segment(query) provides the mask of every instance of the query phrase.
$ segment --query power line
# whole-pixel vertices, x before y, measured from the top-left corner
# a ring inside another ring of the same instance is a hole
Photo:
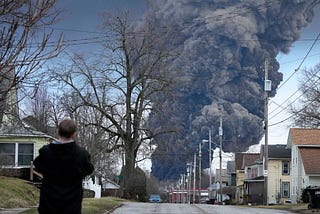
[[[320,79],[320,76],[314,83],[313,81],[313,85],[308,87],[309,88],[302,93],[296,98],[291,102],[284,108],[282,108],[282,110],[276,114],[274,115],[270,118],[268,119],[271,119],[278,115],[289,107],[301,97],[305,94],[311,89],[313,88],[313,86],[317,84]],[[301,90],[301,88],[297,90],[296,91],[296,92],[283,102],[281,105],[283,104],[296,93]],[[319,71],[316,73],[319,73],[320,69]],[[311,78],[308,79],[311,80]]]
[[[293,76],[294,75],[295,75],[297,71],[299,71],[302,65],[305,61],[308,56],[318,40],[319,40],[320,35],[320,31],[317,36],[314,40],[306,55],[303,58],[299,65],[289,77],[279,86],[277,90],[278,90],[290,80]]]
[[[302,60],[299,65],[291,75],[276,89],[278,90],[290,80],[293,76],[294,75],[299,71],[302,65],[305,61],[309,55],[311,51],[314,47],[316,43],[319,39],[320,35],[320,31],[317,36],[314,40],[311,46],[306,54],[302,59]],[[269,115],[276,111],[277,110],[287,101],[297,93],[297,92],[302,89],[300,88],[297,90],[276,108],[271,112],[270,113]],[[288,105],[279,112],[270,118],[271,119],[278,115],[282,112],[304,94],[303,92],[301,95]],[[311,77],[305,82],[306,83],[311,80]],[[315,72],[318,73],[319,71]]]
[[[181,32],[181,30],[185,29],[190,26],[190,21],[194,22],[194,20],[209,20],[216,19],[213,21],[217,22],[222,21],[228,19],[232,19],[238,16],[247,14],[252,12],[253,9],[260,10],[262,10],[273,7],[272,5],[276,3],[274,2],[262,2],[264,3],[257,4],[255,8],[251,7],[248,7],[248,5],[245,5],[245,7],[236,6],[233,10],[225,11],[221,15],[221,13],[214,16],[200,17],[189,21],[179,25],[175,24],[173,24],[178,26],[178,28],[174,28],[174,31]],[[97,38],[102,40],[100,40],[96,41],[97,37],[92,37],[94,38],[89,38],[74,40],[69,40],[65,42],[71,42],[67,45],[72,46],[83,45],[94,44],[102,42],[108,42],[108,40],[103,40],[107,38],[99,37]],[[70,31],[74,32],[85,33],[105,35],[105,37],[109,37],[104,32],[96,31],[92,31],[76,29],[72,29],[57,27],[52,27],[48,26],[44,28],[46,28],[55,30],[66,31]],[[236,41],[254,41],[256,40],[255,39],[251,39],[243,40],[239,39]],[[146,33],[144,32],[135,32],[137,33],[132,33],[133,35],[144,34]],[[169,29],[169,27],[167,26],[160,26],[159,28],[165,29]],[[35,43],[31,45],[37,46],[35,45],[39,45],[42,43]],[[307,41],[310,39],[302,39],[299,41]],[[51,43],[49,44],[53,46],[58,43]],[[281,5],[281,0],[277,4]],[[220,34],[216,34],[217,36],[221,36]],[[290,40],[282,40],[285,41],[292,41]],[[260,41],[258,39],[255,41],[258,41]],[[92,40],[94,41],[89,41]]]
[[[271,112],[270,112],[269,116],[274,112],[280,108],[282,109],[281,111],[271,117],[270,119],[274,118],[276,116],[285,110],[286,110],[287,107],[291,107],[289,106],[296,101],[302,96],[308,92],[311,88],[317,84],[320,79],[319,77],[318,79],[313,82],[312,86],[309,86],[307,90],[306,90],[302,93],[296,98],[285,107],[281,106],[284,104],[292,97],[302,89],[301,87],[299,88],[290,96],[279,105],[278,106],[278,107]],[[309,78],[302,84],[305,84],[310,81],[311,81],[312,77],[310,75]],[[320,69],[314,74],[314,75],[318,74],[320,71]]]
[[[288,117],[280,121],[273,124],[269,125],[269,127],[272,126],[280,124],[288,120],[296,115],[297,115],[304,110],[311,104],[318,99],[318,96],[315,96],[311,101],[310,99],[309,103],[305,104],[305,106],[298,111],[294,113],[293,113]],[[300,95],[297,99],[300,97],[310,89],[313,87],[311,85],[304,93]],[[313,83],[316,84],[317,84],[317,83],[320,79],[320,77]],[[320,69],[316,72],[318,73],[320,70]]]

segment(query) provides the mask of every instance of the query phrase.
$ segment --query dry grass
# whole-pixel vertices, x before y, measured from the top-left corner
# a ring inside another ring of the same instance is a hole
[[[39,189],[25,181],[20,179],[0,176],[0,208],[22,208],[33,207],[21,213],[25,214],[37,214],[37,207],[39,199]],[[82,210],[82,214],[100,214],[115,207],[120,205],[123,200],[118,198],[108,197],[104,197],[100,199],[87,198],[83,199]]]
[[[110,197],[104,197],[99,199],[87,198],[83,199],[82,210],[82,214],[100,214],[112,209],[120,205],[121,201],[123,201],[122,199]],[[36,214],[38,213],[36,208],[32,208],[23,212],[20,213],[22,214]]]
[[[304,203],[300,204],[283,204],[279,205],[263,206],[257,206],[257,207],[269,209],[274,209],[285,210],[296,213],[304,214],[315,213],[311,211],[313,210],[308,210],[308,204]]]
[[[37,205],[39,198],[39,189],[23,180],[15,178],[12,178],[0,176],[0,208],[17,208],[35,206]]]

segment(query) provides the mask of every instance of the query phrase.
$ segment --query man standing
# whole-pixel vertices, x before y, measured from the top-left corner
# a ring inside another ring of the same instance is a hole
[[[61,121],[57,130],[58,139],[50,144],[42,147],[39,151],[39,156],[34,161],[34,165],[37,171],[41,173],[43,176],[42,184],[40,192],[40,203],[38,208],[39,214],[80,214],[83,194],[82,181],[85,177],[93,172],[94,168],[91,162],[89,153],[75,142],[77,128],[75,122],[69,119]]]

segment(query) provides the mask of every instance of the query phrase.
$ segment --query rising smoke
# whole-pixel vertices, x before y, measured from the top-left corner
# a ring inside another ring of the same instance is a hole
[[[269,78],[272,82],[272,90],[268,96],[276,95],[276,89],[282,80],[282,75],[279,71],[279,64],[275,57],[281,52],[287,53],[295,40],[299,39],[301,29],[310,23],[314,15],[314,8],[320,0],[192,0],[153,0],[147,15],[153,19],[159,30],[168,32],[164,38],[170,48],[174,47],[180,53],[180,57],[172,62],[170,72],[177,71],[179,76],[180,83],[173,94],[153,102],[167,110],[167,116],[164,121],[154,113],[150,118],[150,125],[156,128],[168,126],[175,127],[176,135],[155,139],[158,147],[152,158],[152,172],[157,178],[164,179],[177,178],[179,174],[185,172],[187,162],[192,160],[193,153],[197,151],[200,140],[208,138],[208,129],[213,128],[213,141],[217,143],[218,135],[219,118],[222,117],[223,123],[223,151],[244,151],[251,145],[259,143],[263,135],[264,89],[264,63],[267,58],[269,62]],[[203,165],[208,168],[208,163]],[[203,163],[209,162],[204,159]],[[207,157],[204,152],[203,157]]]

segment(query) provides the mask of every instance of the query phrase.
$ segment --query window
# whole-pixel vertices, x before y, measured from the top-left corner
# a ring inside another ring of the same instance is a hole
[[[0,165],[7,166],[14,165],[15,163],[15,144],[13,143],[0,143]]]
[[[20,143],[19,145],[18,143],[18,166],[25,165],[29,166],[31,161],[33,160],[33,144],[24,143]]]
[[[5,166],[30,166],[30,162],[33,160],[34,156],[34,144],[32,143],[0,143],[0,165]]]
[[[290,182],[282,182],[282,197],[285,198],[289,198],[290,196]]]
[[[290,165],[289,161],[283,161],[282,164],[282,174],[285,175],[290,175]]]

